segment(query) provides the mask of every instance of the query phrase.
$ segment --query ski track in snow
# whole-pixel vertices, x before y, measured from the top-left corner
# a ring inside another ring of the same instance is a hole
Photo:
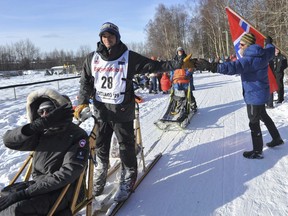
[[[153,123],[163,116],[168,106],[169,95],[155,94],[148,94],[147,90],[137,90],[136,94],[144,98],[144,102],[140,104],[140,120],[141,132],[144,148],[144,154],[151,150],[145,159],[148,164],[159,152],[163,153],[162,157],[120,210],[117,215],[133,216],[138,215],[154,216],[159,215],[172,216],[176,215],[187,216],[254,216],[258,215],[277,216],[288,215],[287,197],[288,193],[287,160],[288,117],[287,106],[283,104],[268,112],[278,128],[286,144],[280,147],[272,149],[264,148],[264,160],[248,160],[242,157],[243,150],[250,150],[252,147],[245,104],[242,97],[241,81],[239,76],[228,76],[204,72],[194,74],[194,81],[196,89],[194,93],[198,107],[198,111],[185,130],[173,131],[163,131],[157,128]],[[0,93],[6,96],[1,99],[0,122],[0,136],[2,137],[6,130],[27,123],[25,107],[26,97],[29,92],[39,86],[21,88],[16,104],[12,90]],[[7,185],[27,157],[29,152],[18,152],[5,148],[1,138],[0,143],[0,187]],[[78,81],[72,80],[60,85],[62,94],[67,94],[74,101],[79,87]],[[93,120],[89,119],[80,125],[89,133],[93,126]],[[271,138],[265,126],[261,124],[263,135],[264,143],[268,142]],[[57,84],[44,84],[57,89]],[[29,82],[24,77],[22,82]],[[286,102],[287,104],[287,91],[285,91]],[[143,170],[140,165],[139,171]]]

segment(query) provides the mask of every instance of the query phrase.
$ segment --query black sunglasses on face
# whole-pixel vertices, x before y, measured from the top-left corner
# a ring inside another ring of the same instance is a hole
[[[47,107],[49,108],[38,109],[37,111],[38,115],[41,115],[39,116],[43,115],[44,112],[48,113],[54,110],[56,108],[52,107]]]

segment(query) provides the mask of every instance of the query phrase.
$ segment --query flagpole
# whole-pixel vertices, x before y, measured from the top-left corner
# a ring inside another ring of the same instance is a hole
[[[254,30],[266,39],[267,37],[259,31],[249,22],[236,12],[230,7],[228,6],[225,8],[228,8],[230,12],[239,17],[241,17],[241,19],[242,19],[248,24],[252,27],[254,28]],[[282,52],[280,53],[286,54],[284,55],[288,56],[285,52],[273,43],[274,46]]]

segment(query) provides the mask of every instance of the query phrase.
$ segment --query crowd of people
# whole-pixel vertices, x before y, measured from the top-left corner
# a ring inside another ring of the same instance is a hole
[[[99,126],[96,143],[96,159],[97,165],[94,178],[94,196],[102,195],[106,183],[109,166],[109,155],[112,136],[114,132],[119,144],[119,153],[121,161],[121,174],[119,186],[114,199],[119,202],[125,200],[131,193],[137,179],[137,163],[133,122],[135,118],[135,89],[139,87],[149,89],[149,93],[169,93],[170,88],[177,90],[183,90],[191,95],[192,109],[197,109],[196,99],[193,95],[194,88],[193,75],[195,70],[204,70],[208,69],[212,72],[230,75],[241,74],[244,99],[246,103],[253,149],[243,153],[244,158],[255,159],[262,158],[263,143],[260,120],[264,122],[272,138],[271,142],[267,143],[267,147],[274,147],[284,143],[273,121],[266,112],[265,105],[270,97],[267,71],[269,62],[272,67],[279,87],[277,103],[283,103],[283,72],[287,65],[287,59],[272,44],[272,39],[267,37],[265,49],[255,43],[255,35],[248,33],[242,37],[240,43],[240,50],[243,58],[222,62],[210,62],[203,59],[192,61],[191,54],[186,54],[182,47],[177,47],[175,57],[169,61],[159,61],[154,58],[149,58],[132,51],[122,42],[118,26],[108,21],[101,26],[96,51],[91,52],[85,60],[80,80],[78,104],[73,114],[71,102],[68,97],[52,90],[44,89],[33,92],[27,97],[27,112],[30,123],[8,131],[3,137],[4,143],[8,148],[24,151],[34,151],[33,168],[32,174],[33,182],[17,192],[0,197],[0,215],[30,214],[41,215],[46,215],[52,202],[54,202],[65,185],[74,183],[87,164],[89,150],[87,145],[88,139],[87,133],[78,126],[72,123],[72,116],[83,122],[91,115],[89,103],[93,101],[94,111],[93,115],[97,118]],[[63,202],[58,209],[60,215],[61,211],[69,212],[64,215],[71,215],[68,204],[73,192],[67,192],[67,202]]]

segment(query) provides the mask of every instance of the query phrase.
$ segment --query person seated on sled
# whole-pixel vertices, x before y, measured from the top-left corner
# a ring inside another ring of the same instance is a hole
[[[3,190],[1,191],[0,204],[0,216],[19,215],[47,215],[53,205],[66,185],[71,184],[67,192],[63,198],[54,215],[72,215],[70,207],[70,202],[73,197],[77,180],[85,168],[88,161],[89,147],[87,133],[81,128],[72,122],[73,116],[72,104],[69,98],[60,94],[56,90],[44,88],[32,92],[28,95],[26,108],[29,123],[6,132],[3,137],[3,143],[10,149],[22,151],[33,151],[32,180],[22,184],[24,187],[17,190],[10,190],[10,192],[4,194]],[[15,188],[21,183],[19,182],[7,187]]]
[[[174,115],[180,112],[180,110],[184,102],[187,98],[187,94],[189,86],[190,80],[188,75],[189,72],[184,69],[178,69],[174,71],[172,71],[170,72],[171,82],[172,82],[173,94],[173,99],[175,102],[175,104],[172,110],[171,109],[171,114]]]
[[[172,84],[173,89],[176,90],[181,90],[185,91],[185,94],[187,94],[187,91],[189,86],[190,80],[189,76],[189,72],[184,69],[178,69],[174,71],[171,71],[170,73],[170,77]]]

